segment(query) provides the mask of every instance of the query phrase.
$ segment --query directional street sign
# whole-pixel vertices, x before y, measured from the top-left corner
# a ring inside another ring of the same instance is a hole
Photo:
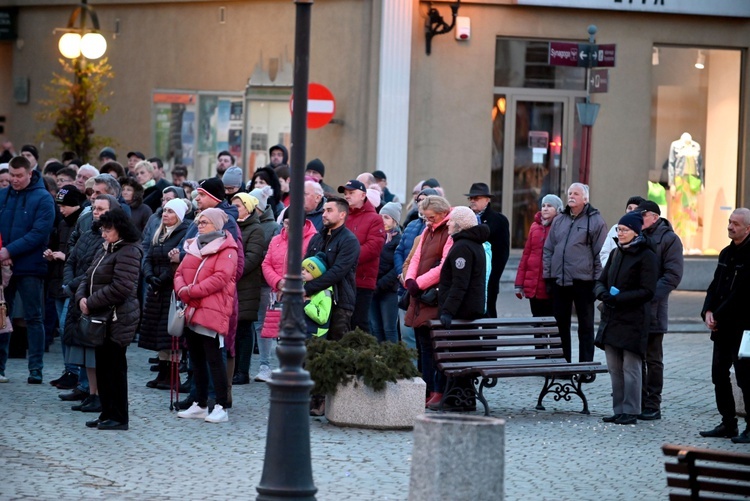
[[[614,67],[616,56],[616,44],[598,45],[594,44],[565,42],[554,41],[549,43],[548,64],[556,66],[601,67]]]
[[[579,43],[563,42],[549,42],[548,64],[556,66],[578,66],[579,54]]]
[[[609,76],[609,70],[605,68],[595,68],[590,71],[589,80],[589,93],[604,93],[608,92]]]

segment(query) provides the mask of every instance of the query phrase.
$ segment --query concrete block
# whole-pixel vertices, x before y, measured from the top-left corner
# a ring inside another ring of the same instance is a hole
[[[422,378],[400,379],[397,383],[388,382],[384,391],[376,392],[365,385],[361,380],[357,382],[353,381],[346,385],[340,385],[335,395],[326,396],[325,414],[328,421],[334,425],[378,429],[412,429],[417,416],[424,413],[424,408],[426,385]]]
[[[734,368],[730,369],[730,378],[732,385],[734,399],[735,401],[736,413],[738,416],[745,417],[747,412],[742,392],[737,383]]]
[[[415,424],[409,495],[409,501],[434,501],[448,499],[455,501],[502,501],[504,497],[504,420],[490,417],[446,414],[440,413],[419,416]]]

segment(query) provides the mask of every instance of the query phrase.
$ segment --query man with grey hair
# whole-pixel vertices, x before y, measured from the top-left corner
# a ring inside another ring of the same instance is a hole
[[[589,204],[589,187],[581,183],[573,183],[568,190],[568,203],[562,213],[553,220],[543,251],[543,276],[548,285],[553,299],[553,309],[562,342],[564,355],[567,361],[571,362],[571,323],[572,305],[575,304],[578,320],[579,362],[593,361],[594,351],[594,284],[602,270],[599,254],[607,234],[606,223],[598,210]],[[581,382],[592,382],[595,378],[595,374],[585,374],[581,376]]]
[[[85,185],[87,180],[95,176],[99,176],[99,170],[90,164],[85,164],[78,169],[74,185],[84,194],[86,189]]]
[[[730,215],[727,230],[731,243],[721,251],[713,280],[708,287],[702,313],[706,327],[710,330],[713,343],[712,370],[712,381],[714,385],[717,408],[722,417],[721,423],[713,429],[699,432],[702,437],[730,438],[735,443],[750,443],[750,412],[745,415],[746,429],[739,435],[735,403],[730,376],[730,368],[734,366],[737,384],[741,390],[746,410],[750,402],[750,359],[737,357],[744,332],[750,328],[750,317],[746,312],[747,300],[750,296],[750,225],[750,209],[738,208]]]
[[[324,191],[319,182],[307,180],[309,181],[305,181],[304,196],[304,207],[306,218],[310,220],[319,232],[323,227],[322,214],[323,216],[323,208],[326,202],[324,195]]]

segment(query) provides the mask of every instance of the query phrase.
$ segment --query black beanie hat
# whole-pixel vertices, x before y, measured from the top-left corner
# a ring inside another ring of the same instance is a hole
[[[59,189],[59,190],[55,197],[55,200],[58,205],[73,207],[80,206],[86,199],[85,195],[79,191],[75,185],[69,184]]]
[[[218,178],[213,177],[207,179],[199,184],[198,191],[202,192],[219,202],[225,199],[226,195],[225,188],[222,180]]]
[[[312,170],[317,172],[323,177],[325,177],[325,167],[321,160],[316,158],[307,163],[306,170]]]
[[[627,213],[620,219],[618,224],[628,227],[636,233],[640,234],[642,229],[643,219],[642,214],[636,211],[632,211]]]
[[[644,200],[642,197],[638,196],[633,196],[628,199],[628,200],[626,204],[626,207],[630,205],[635,205],[637,206],[641,204]]]
[[[27,145],[23,145],[21,149],[21,152],[28,152],[32,154],[37,161],[39,158],[39,154],[37,149],[34,145],[28,144]]]

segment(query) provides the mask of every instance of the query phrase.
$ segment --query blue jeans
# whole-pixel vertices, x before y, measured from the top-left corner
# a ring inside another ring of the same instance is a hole
[[[371,333],[380,342],[389,341],[387,342],[398,343],[398,297],[396,291],[379,293],[373,294],[370,309],[370,317]]]
[[[65,321],[70,301],[70,298],[61,299],[57,298],[55,302],[56,309],[59,321],[59,328],[61,343],[63,357],[63,361],[67,359],[67,354],[69,346],[62,342],[62,339],[64,331]],[[64,363],[65,371],[70,372],[78,376],[80,372],[80,367],[76,365]]]
[[[398,313],[399,323],[401,334],[401,339],[408,347],[417,350],[417,344],[414,329],[411,327],[405,325],[405,321],[406,311],[398,309]],[[416,358],[411,360],[416,368],[418,367],[418,363]]]
[[[43,368],[43,358],[45,346],[45,333],[43,321],[43,279],[35,276],[14,276],[5,290],[5,296],[10,319],[12,314],[17,291],[23,304],[23,312],[27,327],[28,349],[28,367],[29,371],[37,370],[41,372]],[[10,339],[10,334],[0,334],[0,370],[4,373]]]
[[[265,365],[272,367],[271,361],[274,357],[275,352],[276,338],[263,338],[260,336],[265,317],[266,311],[269,305],[271,288],[265,285],[261,287],[261,293],[260,304],[258,314],[258,321],[254,323],[256,340],[258,344],[259,354],[259,365]]]

